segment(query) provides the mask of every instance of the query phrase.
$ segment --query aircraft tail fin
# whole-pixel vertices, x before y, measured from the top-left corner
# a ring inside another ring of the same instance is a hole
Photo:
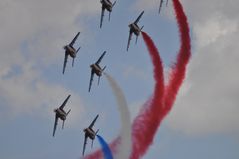
[[[94,139],[93,141],[92,139],[91,148],[93,148]]]
[[[98,129],[95,134],[97,135],[99,131],[99,129]]]
[[[78,52],[81,48],[82,47],[80,47],[79,47],[76,52],[77,54]]]
[[[115,0],[112,6],[113,8],[114,6],[116,3],[116,2]]]
[[[98,86],[100,82],[100,77],[102,76],[99,76],[98,79]]]
[[[65,120],[63,120],[62,127],[63,130],[64,128],[64,126]]]
[[[140,30],[140,33],[144,27],[143,25]]]
[[[138,38],[138,36],[136,36],[136,39],[135,44],[137,44]],[[140,33],[144,27],[143,25],[140,29]]]
[[[71,109],[67,112],[67,115],[70,113]]]
[[[74,66],[74,62],[75,58],[73,58],[72,61],[72,68]]]
[[[103,67],[102,72],[105,70],[106,66],[104,66],[104,69]]]
[[[138,36],[136,36],[136,39],[135,44],[137,44],[138,38]]]

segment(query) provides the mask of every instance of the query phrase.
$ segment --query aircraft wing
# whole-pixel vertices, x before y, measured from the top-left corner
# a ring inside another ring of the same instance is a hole
[[[99,115],[97,113],[97,115],[90,125],[89,127],[91,130],[94,125]]]
[[[98,65],[99,65],[99,64],[103,58],[106,53],[106,52],[105,50],[95,64]]]
[[[87,142],[87,139],[88,137],[85,133],[85,137],[83,146],[83,150],[82,155],[84,156],[86,146]]]
[[[58,117],[56,113],[55,115],[55,119],[53,131],[53,137],[54,137],[57,126],[58,121]]]
[[[88,90],[90,93],[91,86],[93,81],[94,73],[93,68],[91,71],[91,74],[89,86],[89,90]]]
[[[112,6],[113,8],[116,3],[116,1],[114,1],[114,4],[113,2]]]
[[[103,5],[102,3],[102,6],[101,16],[100,23],[100,29],[102,26],[103,20],[105,9]]]
[[[62,111],[64,107],[69,99],[71,95],[68,95],[68,96],[65,100],[60,107],[60,108]]]
[[[127,46],[127,51],[128,51],[130,43],[132,37],[132,33],[133,33],[130,29],[129,36]]]
[[[63,67],[63,74],[64,74],[67,62],[68,56],[68,55],[65,51],[65,55]]]
[[[141,18],[144,13],[144,11],[141,12],[141,13],[135,21],[134,23],[137,24]]]
[[[73,46],[80,33],[79,31],[76,36],[74,38],[69,45],[72,46]]]
[[[162,7],[163,1],[164,0],[160,0],[159,13],[159,15]]]

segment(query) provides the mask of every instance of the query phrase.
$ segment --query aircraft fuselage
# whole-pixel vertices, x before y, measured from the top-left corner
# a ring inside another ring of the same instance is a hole
[[[69,55],[73,58],[77,57],[76,56],[76,52],[75,48],[69,45],[66,45],[64,48],[67,54]]]
[[[96,64],[93,64],[89,66],[93,69],[94,73],[98,76],[101,76],[103,71],[100,66]]]
[[[139,35],[141,31],[138,25],[134,23],[133,23],[129,25],[131,32],[133,32],[137,37]]]
[[[96,135],[96,134],[92,129],[88,128],[87,128],[85,129],[84,130],[84,131],[86,135],[87,136],[92,140],[94,140]]]
[[[65,111],[58,108],[54,110],[54,111],[61,120],[65,120],[67,115],[67,113]]]
[[[113,7],[113,3],[112,5],[111,1],[107,0],[102,0],[101,2],[103,6],[103,7],[107,9],[107,11],[111,12]]]

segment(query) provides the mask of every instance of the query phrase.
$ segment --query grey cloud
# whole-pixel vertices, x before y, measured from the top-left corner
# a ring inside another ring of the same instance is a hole
[[[63,86],[56,84],[48,83],[46,77],[42,76],[41,69],[55,63],[60,52],[62,52],[62,47],[67,40],[72,38],[76,32],[84,30],[85,26],[79,22],[80,17],[95,14],[98,8],[98,4],[92,1],[76,0],[71,0],[67,1],[61,0],[42,1],[34,0],[2,0],[0,3],[0,46],[1,50],[0,67],[0,92],[1,104],[0,109],[5,111],[4,113],[10,117],[19,114],[26,113],[30,113],[43,107],[45,108],[43,112],[51,112],[51,106],[57,106],[56,99],[64,99],[66,92],[72,93],[79,100],[74,100],[75,102],[74,112],[81,112],[84,110],[81,99],[77,93],[71,91]],[[74,114],[72,118],[78,118]]]
[[[239,1],[231,0],[213,0],[209,1],[205,0],[196,1],[188,0],[182,0],[181,2],[189,19],[190,27],[192,30],[193,44],[193,55],[187,70],[187,77],[181,89],[172,111],[167,118],[167,125],[171,128],[177,131],[192,135],[198,135],[214,133],[238,133],[239,131],[238,121],[239,107],[238,105],[239,101],[239,76],[238,71],[239,65],[238,61],[239,57],[238,51],[239,47],[238,43],[239,39],[239,17],[238,13],[239,7]],[[155,6],[155,1],[140,0],[136,2],[135,6],[138,8],[145,7],[149,10],[155,10],[159,8]],[[171,1],[166,15],[169,19],[174,21],[175,19],[171,17],[173,12],[172,7],[172,1]]]
[[[195,43],[195,47],[191,61],[188,67],[188,74],[183,86],[178,97],[174,108],[168,119],[169,126],[174,129],[191,135],[197,135],[215,133],[230,133],[235,134],[239,132],[239,128],[237,123],[239,110],[238,104],[239,102],[238,95],[239,97],[239,76],[237,68],[239,67],[238,61],[239,57],[238,51],[239,47],[237,44],[238,40],[239,29],[238,24],[239,24],[238,17],[235,20],[236,15],[231,16],[229,15],[235,12],[235,7],[231,7],[229,12],[227,5],[232,5],[237,6],[237,2],[233,3],[225,1],[196,1],[192,2],[184,1],[187,7],[191,11],[187,14],[193,13],[190,16],[194,27]]]

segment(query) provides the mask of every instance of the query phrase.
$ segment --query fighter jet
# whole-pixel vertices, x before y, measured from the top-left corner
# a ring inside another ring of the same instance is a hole
[[[87,139],[88,137],[92,140],[91,149],[93,146],[93,144],[95,137],[97,134],[99,130],[99,129],[95,132],[92,128],[94,125],[99,115],[97,115],[88,128],[86,128],[83,130],[85,134],[84,142],[82,155],[84,156],[86,144],[87,144]]]
[[[71,109],[66,113],[64,110],[64,108],[67,102],[71,95],[68,95],[68,96],[59,108],[54,109],[55,115],[55,119],[53,133],[53,138],[55,134],[55,132],[57,127],[58,119],[59,118],[63,121],[62,128],[63,130],[64,126],[64,123],[68,114],[70,113]]]
[[[160,0],[159,10],[159,14],[160,14],[163,2],[164,2],[164,0]],[[168,6],[168,0],[166,2],[166,6]]]
[[[103,69],[99,66],[99,64],[103,58],[106,53],[106,51],[104,51],[102,55],[100,57],[95,63],[90,65],[91,69],[91,74],[89,86],[89,90],[88,91],[90,92],[91,87],[93,80],[94,75],[95,73],[98,77],[98,84],[99,86],[100,78],[101,76],[106,67],[105,65]]]
[[[64,74],[67,61],[68,57],[69,54],[73,59],[72,62],[72,68],[74,65],[74,60],[76,56],[76,55],[80,49],[82,47],[80,47],[76,50],[73,46],[78,37],[80,33],[79,31],[77,34],[71,42],[72,43],[67,44],[69,45],[64,46],[65,54],[64,62],[63,67],[63,74]]]
[[[100,24],[100,29],[102,26],[104,14],[105,8],[109,13],[109,19],[108,19],[110,22],[110,18],[112,10],[116,2],[116,1],[112,4],[113,3],[109,0],[102,0],[100,1],[102,5],[101,17]]]
[[[142,11],[140,15],[138,17],[133,23],[129,24],[129,29],[130,27],[128,42],[127,47],[127,51],[128,51],[130,43],[132,36],[133,32],[136,36],[136,42],[134,43],[137,43],[138,37],[142,30],[144,26],[143,26],[140,28],[137,24],[144,13],[144,11]]]

